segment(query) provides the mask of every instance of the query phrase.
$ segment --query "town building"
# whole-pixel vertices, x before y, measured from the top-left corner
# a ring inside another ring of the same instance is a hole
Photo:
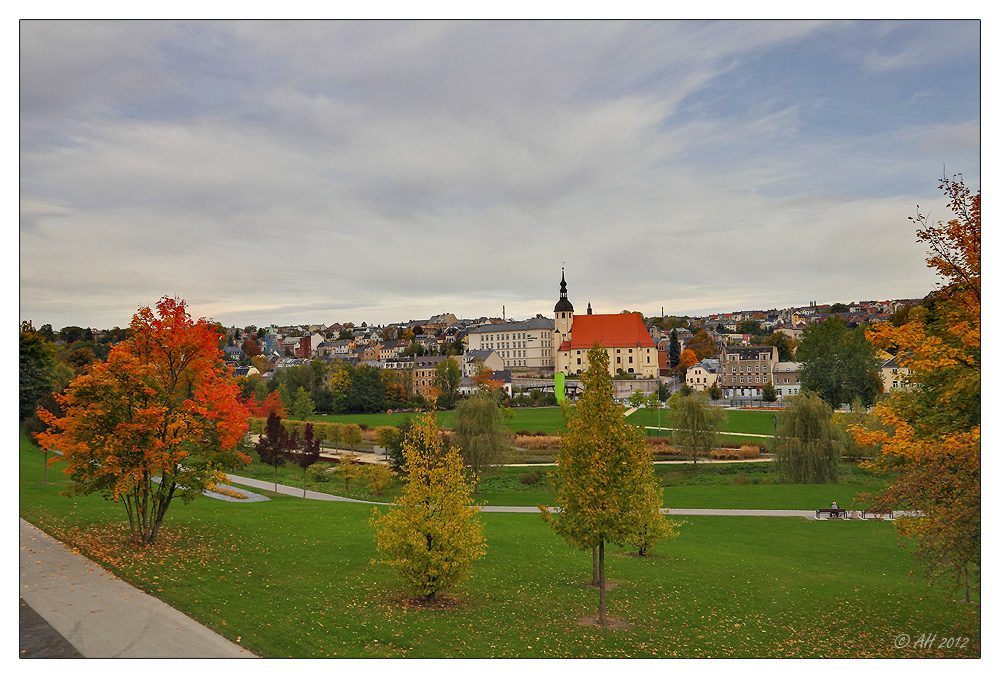
[[[900,365],[894,356],[883,363],[880,370],[880,374],[883,384],[883,389],[886,393],[892,390],[905,389],[909,387],[908,377],[910,370]]]
[[[442,361],[449,358],[449,356],[420,356],[413,358],[413,376],[412,387],[414,392],[425,397],[437,395],[438,390],[434,385],[435,374],[437,365]]]
[[[496,351],[503,362],[502,369],[508,369],[519,372],[531,371],[552,373],[555,363],[555,348],[553,342],[553,320],[540,316],[525,321],[483,325],[468,330],[468,351]]]
[[[718,376],[718,383],[725,398],[742,397],[760,397],[764,384],[771,383],[774,366],[778,363],[778,349],[772,346],[728,346],[723,348],[720,354],[720,366]]]
[[[798,395],[801,389],[800,378],[800,368],[801,364],[796,362],[777,362],[774,366],[772,373],[774,387],[779,398],[790,396]]]
[[[495,373],[504,370],[504,361],[496,350],[483,349],[485,350],[467,350],[460,356],[462,376],[468,378],[475,376],[477,363],[481,363],[487,368],[491,369]]]
[[[686,384],[693,390],[699,392],[707,391],[713,384],[717,383],[720,367],[720,360],[716,358],[707,358],[689,368],[685,376]]]

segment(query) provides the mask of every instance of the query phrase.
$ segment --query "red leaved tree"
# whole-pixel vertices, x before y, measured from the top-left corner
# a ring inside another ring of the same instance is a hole
[[[306,470],[320,459],[321,440],[314,438],[314,428],[312,423],[307,423],[304,430],[303,438],[296,441],[297,445],[292,451],[295,460],[303,470],[303,499],[306,495]]]
[[[68,494],[88,494],[96,492],[124,505],[133,538],[146,544],[155,541],[170,503],[179,496],[186,503],[226,478],[223,470],[250,460],[238,447],[247,430],[247,410],[240,402],[239,391],[219,349],[219,335],[205,319],[191,320],[184,301],[165,297],[156,304],[156,312],[145,306],[133,316],[129,337],[112,348],[105,363],[96,363],[89,373],[78,376],[57,399],[65,415],[60,417],[41,409],[38,415],[50,428],[37,436],[44,449],[61,452],[67,463],[65,473],[71,477]]]

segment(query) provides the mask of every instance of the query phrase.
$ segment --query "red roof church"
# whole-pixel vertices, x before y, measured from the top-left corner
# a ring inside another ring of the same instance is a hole
[[[589,303],[587,314],[574,317],[573,308],[567,297],[565,276],[564,271],[561,283],[560,298],[555,307],[555,328],[553,332],[553,345],[557,347],[556,372],[561,371],[569,375],[576,375],[583,372],[589,364],[586,354],[597,343],[608,351],[610,372],[614,375],[621,372],[626,374],[655,379],[659,373],[659,360],[656,345],[645,326],[639,313],[593,314]]]

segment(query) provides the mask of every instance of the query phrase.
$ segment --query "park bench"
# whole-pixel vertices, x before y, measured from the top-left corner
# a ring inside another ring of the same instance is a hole
[[[847,509],[843,508],[824,508],[816,510],[816,520],[820,519],[822,515],[826,515],[832,518],[847,518]]]
[[[862,512],[862,519],[887,519],[892,520],[893,514],[891,510],[864,509]]]

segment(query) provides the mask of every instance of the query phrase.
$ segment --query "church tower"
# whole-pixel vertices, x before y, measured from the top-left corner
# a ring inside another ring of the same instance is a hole
[[[563,268],[560,286],[560,297],[554,308],[555,317],[554,321],[553,340],[553,347],[557,349],[563,342],[571,340],[574,307],[567,297],[567,284],[565,280],[565,273]]]

